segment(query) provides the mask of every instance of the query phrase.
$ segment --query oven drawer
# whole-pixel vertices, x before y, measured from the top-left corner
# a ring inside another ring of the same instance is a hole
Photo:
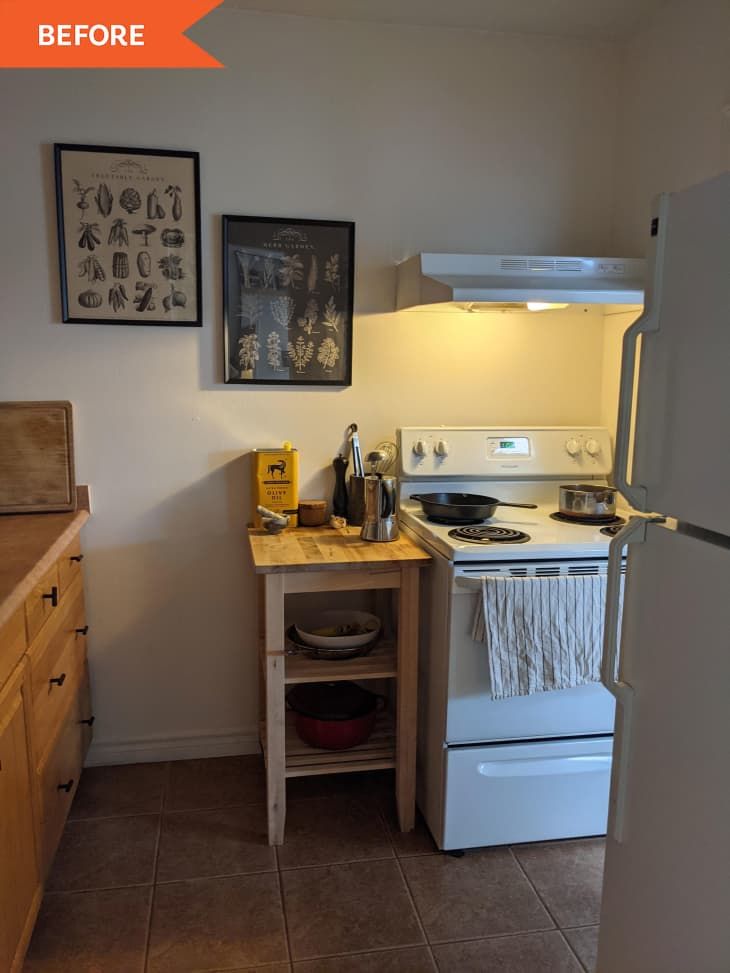
[[[612,749],[612,737],[595,739],[550,741],[539,743],[457,748],[446,751],[446,799],[442,848],[451,849],[547,840],[606,833]]]

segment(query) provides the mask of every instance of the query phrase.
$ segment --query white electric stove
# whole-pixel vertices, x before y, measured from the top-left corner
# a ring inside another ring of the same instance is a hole
[[[409,427],[398,430],[401,527],[433,555],[433,564],[424,575],[421,626],[418,799],[420,807],[437,843],[443,850],[605,833],[606,826],[614,712],[613,697],[599,684],[500,700],[491,699],[487,647],[471,638],[481,577],[494,575],[551,577],[562,574],[594,574],[605,571],[611,531],[624,521],[581,524],[559,519],[558,485],[569,482],[604,481],[611,470],[610,438],[606,429],[591,427]],[[442,524],[428,518],[414,495],[449,492],[478,494],[506,501],[537,504],[537,510],[499,506],[493,518],[478,524]]]

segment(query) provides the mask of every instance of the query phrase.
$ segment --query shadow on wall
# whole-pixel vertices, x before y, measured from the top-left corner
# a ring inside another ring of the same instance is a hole
[[[154,539],[125,546],[88,548],[88,577],[91,670],[97,720],[96,742],[108,746],[133,740],[195,738],[202,727],[201,736],[253,733],[257,701],[256,676],[256,611],[255,580],[247,549],[245,526],[251,501],[247,457],[212,455],[213,472],[150,509],[134,532]]]

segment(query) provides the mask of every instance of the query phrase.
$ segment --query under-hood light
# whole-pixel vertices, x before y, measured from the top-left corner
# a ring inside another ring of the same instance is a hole
[[[528,311],[537,311],[535,312],[550,310],[561,310],[569,307],[568,303],[548,303],[544,302],[528,301],[526,305]]]

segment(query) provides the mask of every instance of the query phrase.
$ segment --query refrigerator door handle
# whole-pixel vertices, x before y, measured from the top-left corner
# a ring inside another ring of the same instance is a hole
[[[645,542],[647,523],[665,523],[664,517],[631,517],[628,523],[612,539],[609,545],[603,651],[601,670],[601,680],[606,689],[614,696],[620,706],[621,720],[621,743],[618,758],[618,770],[615,780],[615,791],[611,794],[614,801],[613,816],[608,822],[615,841],[621,842],[624,834],[626,791],[632,709],[634,690],[631,684],[620,678],[621,661],[619,653],[621,601],[621,573],[623,549],[626,544]]]
[[[630,483],[628,478],[629,454],[631,439],[636,363],[636,351],[639,335],[658,331],[664,257],[664,246],[669,200],[669,194],[664,194],[658,199],[657,215],[653,223],[657,228],[656,243],[650,265],[653,269],[653,278],[647,285],[645,293],[645,307],[643,313],[626,331],[623,337],[614,469],[614,481],[617,488],[635,509],[646,511],[648,502],[646,486]]]

